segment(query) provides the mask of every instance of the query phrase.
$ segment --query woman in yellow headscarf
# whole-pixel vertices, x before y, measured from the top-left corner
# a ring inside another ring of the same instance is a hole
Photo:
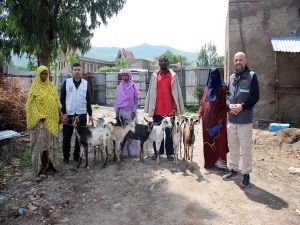
[[[45,66],[38,66],[36,73],[35,78],[29,92],[26,107],[27,128],[31,130],[31,143],[32,159],[34,174],[37,176],[41,174],[46,174],[51,171],[57,171],[58,161],[56,155],[58,147],[58,139],[60,116],[61,103],[60,102],[57,91],[54,85],[49,79],[50,74],[48,68]]]

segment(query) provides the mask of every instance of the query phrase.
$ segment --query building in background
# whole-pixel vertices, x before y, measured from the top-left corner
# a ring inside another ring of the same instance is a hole
[[[254,115],[255,119],[270,121],[277,120],[289,122],[300,122],[300,35],[300,0],[229,0],[228,14],[226,23],[225,64],[225,80],[227,81],[234,68],[233,60],[235,52],[242,51],[247,54],[249,67],[257,73],[260,86],[260,100],[255,108]]]

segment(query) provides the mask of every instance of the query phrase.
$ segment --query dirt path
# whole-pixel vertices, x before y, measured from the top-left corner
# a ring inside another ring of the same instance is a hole
[[[300,176],[288,172],[288,166],[300,167],[300,160],[296,158],[300,151],[300,140],[291,144],[281,143],[282,138],[264,131],[255,130],[255,144],[253,150],[253,172],[251,176],[251,186],[245,190],[240,187],[242,176],[238,178],[236,182],[222,180],[223,171],[203,169],[203,163],[201,125],[197,125],[196,130],[196,143],[193,168],[180,160],[178,168],[164,157],[158,165],[148,157],[143,164],[135,159],[125,159],[119,166],[110,159],[107,167],[103,169],[101,163],[91,164],[88,170],[82,168],[75,170],[72,166],[62,167],[59,174],[45,178],[40,182],[34,181],[31,177],[29,171],[22,171],[20,175],[9,179],[4,194],[19,201],[18,207],[25,207],[25,212],[22,216],[11,215],[6,218],[1,218],[3,224],[43,224],[136,225],[204,225],[208,224],[263,225],[300,224],[300,197]],[[96,114],[110,118],[114,115],[112,109],[108,107],[101,107]],[[143,115],[142,110],[139,115]]]

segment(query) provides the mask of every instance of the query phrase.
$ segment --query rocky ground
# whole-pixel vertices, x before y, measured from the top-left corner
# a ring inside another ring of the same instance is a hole
[[[164,157],[158,165],[148,157],[143,164],[137,159],[125,158],[121,164],[117,164],[110,158],[106,168],[102,168],[102,162],[96,160],[95,164],[91,153],[89,169],[82,168],[76,169],[73,162],[68,166],[61,166],[59,173],[36,179],[31,176],[30,168],[20,169],[14,165],[14,161],[10,162],[11,173],[1,173],[0,180],[0,201],[1,205],[0,224],[64,224],[143,225],[170,225],[204,225],[208,224],[263,225],[300,224],[300,175],[289,172],[288,167],[300,167],[300,129],[289,129],[273,133],[263,130],[254,130],[253,161],[253,170],[250,187],[243,189],[240,185],[242,178],[241,174],[236,181],[222,181],[223,172],[214,169],[206,171],[203,166],[201,123],[195,127],[196,139],[193,164],[187,164],[180,159],[178,167]],[[105,117],[108,121],[112,119],[114,115],[112,107],[101,107],[96,112],[97,116]],[[139,112],[140,120],[144,114],[141,109]],[[151,156],[152,149],[146,155]]]

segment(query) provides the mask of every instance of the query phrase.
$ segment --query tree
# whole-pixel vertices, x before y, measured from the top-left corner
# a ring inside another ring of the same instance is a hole
[[[107,0],[105,1],[95,0],[20,0],[16,1],[12,0],[2,0],[0,3],[0,50],[6,59],[10,59],[11,52],[20,55],[26,54],[29,56],[36,56],[39,64],[49,65],[56,57],[60,47],[64,53],[69,49],[78,49],[83,53],[87,52],[90,47],[90,41],[93,36],[94,29],[102,24],[107,24],[107,19],[118,13],[124,6],[126,0]]]
[[[128,67],[128,59],[126,57],[122,56],[122,57],[116,60],[116,64],[115,68],[119,68],[119,69],[123,68]]]
[[[203,46],[202,46],[200,50],[197,54],[197,65],[198,67],[209,66],[223,66],[224,64],[224,56],[218,56],[216,49],[216,46],[210,42],[208,43],[207,43]]]
[[[104,67],[100,67],[98,71],[101,72],[106,73],[107,72],[111,72],[112,70],[112,68],[108,66],[102,66]]]
[[[172,64],[177,64],[181,63],[181,60],[184,65],[185,65],[187,60],[186,57],[179,55],[174,54],[174,53],[169,50],[167,50],[163,55],[167,56],[169,60],[169,63]],[[158,60],[159,58],[160,57],[155,58]]]

